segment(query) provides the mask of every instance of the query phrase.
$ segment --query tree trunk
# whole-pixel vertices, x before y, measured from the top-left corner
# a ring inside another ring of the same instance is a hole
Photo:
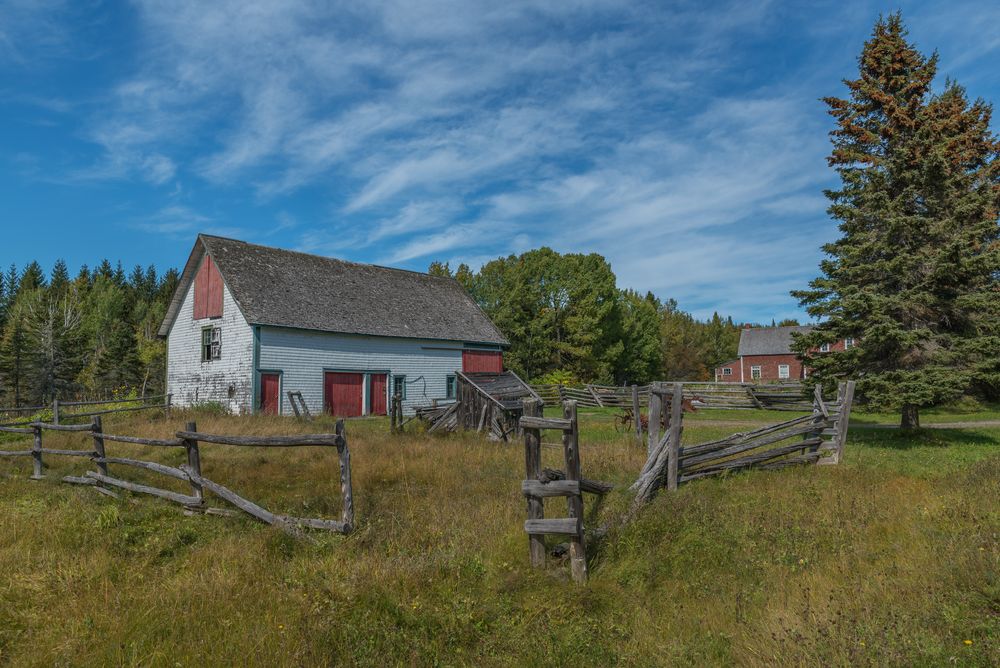
[[[902,407],[900,428],[907,429],[917,428],[920,426],[919,421],[919,410],[918,406],[911,404],[906,404]]]

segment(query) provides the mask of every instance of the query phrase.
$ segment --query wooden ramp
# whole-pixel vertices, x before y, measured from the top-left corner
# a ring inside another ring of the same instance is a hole
[[[478,372],[457,372],[457,400],[448,406],[431,409],[417,409],[418,415],[428,423],[428,431],[454,431],[460,429],[487,433],[493,439],[506,441],[519,432],[518,421],[522,412],[522,401],[526,398],[540,399],[535,391],[511,370],[498,373]]]

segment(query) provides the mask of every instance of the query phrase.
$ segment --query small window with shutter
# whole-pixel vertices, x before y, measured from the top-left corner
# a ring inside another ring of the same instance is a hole
[[[202,362],[207,362],[221,359],[221,328],[215,327],[207,327],[202,329],[202,339],[201,343],[202,357]]]

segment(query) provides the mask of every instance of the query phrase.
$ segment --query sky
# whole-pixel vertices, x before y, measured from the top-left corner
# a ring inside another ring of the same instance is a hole
[[[130,266],[182,267],[199,231],[352,260],[422,270],[435,260],[478,267],[490,259],[547,245],[561,252],[598,252],[610,260],[620,287],[652,292],[703,318],[717,311],[743,322],[806,317],[788,293],[816,276],[822,245],[838,236],[822,193],[837,182],[826,162],[831,121],[819,97],[845,94],[841,79],[856,76],[858,54],[878,15],[899,8],[919,49],[940,54],[939,87],[948,76],[966,86],[971,96],[1000,101],[1000,5],[994,3],[868,2],[610,2],[599,0],[531,0],[201,1],[2,0],[0,9],[0,266],[37,260],[47,269],[60,257],[74,270],[106,257]]]

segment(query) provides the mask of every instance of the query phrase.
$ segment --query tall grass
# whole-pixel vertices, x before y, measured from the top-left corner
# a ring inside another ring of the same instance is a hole
[[[568,566],[554,559],[544,572],[529,569],[519,482],[523,476],[523,448],[460,435],[389,434],[384,420],[350,420],[346,429],[353,463],[357,529],[348,537],[315,533],[316,544],[298,541],[249,519],[183,515],[177,507],[149,497],[108,498],[57,480],[88,468],[78,459],[47,457],[47,480],[30,482],[30,460],[0,461],[0,664],[23,665],[546,665],[793,664],[998,665],[1000,659],[1000,431],[987,429],[907,434],[866,430],[853,433],[844,465],[746,474],[692,483],[660,497],[631,524],[617,526],[631,499],[626,489],[643,463],[645,448],[614,431],[608,415],[584,414],[582,456],[584,476],[614,482],[617,489],[601,502],[587,496],[588,526],[610,525],[612,531],[589,545],[591,582],[583,588],[568,582]],[[337,454],[327,449],[251,449],[202,445],[203,473],[278,513],[334,517],[340,512]],[[199,430],[237,435],[333,430],[327,419],[308,426],[280,418],[235,418],[199,413]],[[152,437],[167,437],[189,417],[177,414],[169,421],[136,416],[106,420],[105,431]],[[180,464],[183,452],[108,443],[112,453]],[[728,430],[691,420],[684,441],[706,440]],[[45,433],[47,447],[83,446],[81,435]],[[119,469],[121,476],[185,491],[182,484]],[[553,435],[543,465],[562,467],[562,453]],[[548,500],[547,517],[565,514],[565,502]]]

